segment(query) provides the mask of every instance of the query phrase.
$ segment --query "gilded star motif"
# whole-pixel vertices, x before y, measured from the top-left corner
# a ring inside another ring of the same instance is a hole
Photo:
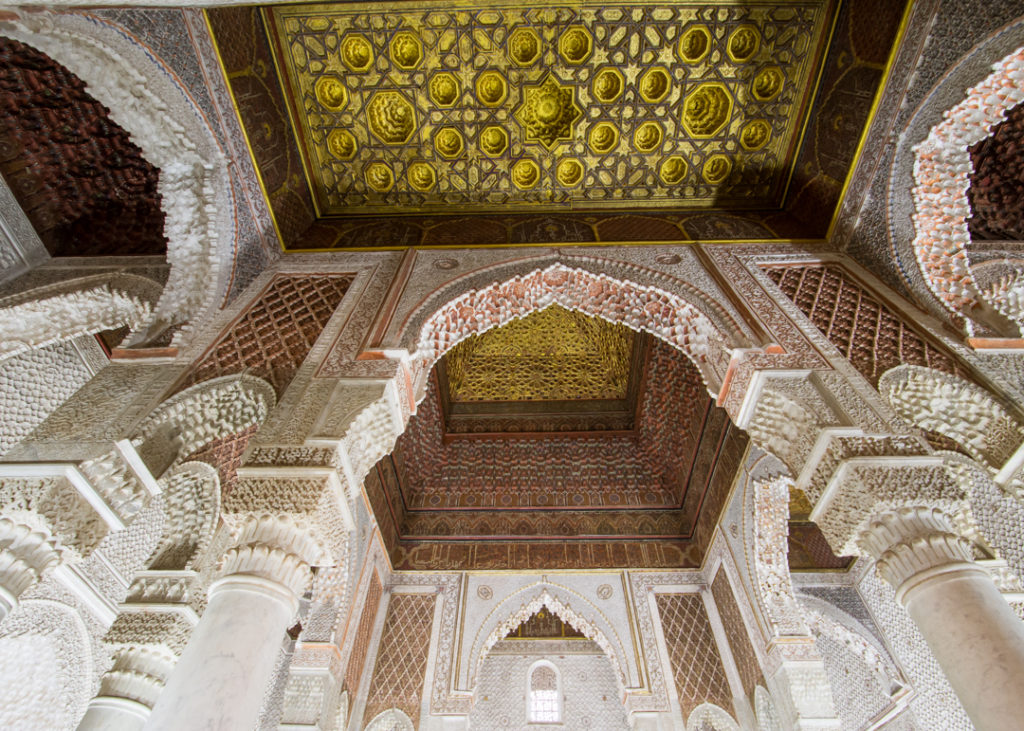
[[[524,129],[524,136],[527,141],[539,143],[551,152],[561,143],[571,140],[574,134],[574,126],[583,113],[575,101],[572,88],[560,86],[550,73],[539,85],[525,87],[523,91],[523,102],[515,112],[515,117]]]

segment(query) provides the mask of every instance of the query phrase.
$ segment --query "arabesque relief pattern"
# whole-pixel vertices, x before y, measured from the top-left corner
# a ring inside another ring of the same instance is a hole
[[[806,81],[817,65],[828,2],[806,0],[795,5],[713,8],[677,1],[656,9],[627,5],[572,8],[553,4],[529,9],[500,5],[480,10],[404,10],[382,19],[371,6],[279,8],[270,14],[278,58],[284,66],[317,203],[322,213],[345,214],[401,209],[418,212],[440,203],[484,210],[515,204],[552,208],[570,203],[597,206],[626,201],[633,207],[698,206],[724,199],[768,202],[777,195],[799,126]]]

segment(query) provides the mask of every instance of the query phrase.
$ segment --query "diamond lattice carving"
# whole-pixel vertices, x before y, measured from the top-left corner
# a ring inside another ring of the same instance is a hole
[[[731,709],[732,705],[730,693],[722,662],[702,599],[699,594],[663,594],[657,596],[657,603],[683,716],[687,718],[693,709],[705,701],[726,709]]]
[[[345,674],[345,686],[352,697],[357,693],[372,635],[373,628],[382,592],[382,586],[379,576],[374,572],[370,582]]]
[[[900,364],[910,364],[930,367],[944,372],[964,376],[964,372],[951,355],[929,342],[907,322],[836,265],[817,265],[767,268],[766,273],[812,322],[874,386],[884,372]]]
[[[713,597],[724,627],[726,636],[746,694],[750,697],[759,681],[763,684],[762,673],[749,637],[738,605],[729,584],[728,578],[724,571],[720,570],[713,581],[711,587]]]
[[[390,600],[364,716],[364,724],[388,708],[398,708],[405,712],[413,722],[414,728],[418,726],[436,596],[432,594],[393,594]]]
[[[204,356],[181,386],[183,388],[205,380],[246,370],[249,374],[263,378],[273,385],[279,397],[291,380],[351,284],[352,275],[284,276],[277,278],[241,318],[223,334],[211,351]]]

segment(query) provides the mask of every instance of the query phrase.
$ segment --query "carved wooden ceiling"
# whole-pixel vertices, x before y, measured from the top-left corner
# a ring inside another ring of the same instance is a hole
[[[520,4],[493,0],[454,7],[435,0],[409,0],[388,5],[360,2],[212,9],[207,15],[285,249],[646,240],[650,241],[821,238],[833,217],[898,30],[903,3],[886,0],[784,0],[744,3],[671,0],[656,6],[594,2]]]
[[[795,143],[804,126],[811,76],[821,65],[829,0],[724,6],[670,0],[657,6],[584,3],[573,5],[495,3],[455,10],[445,3],[399,4],[383,15],[377,3],[275,7],[267,16],[317,210],[322,215],[382,212],[420,212],[454,206],[464,211],[617,207],[686,209],[725,204],[746,207],[772,206],[788,180]]]
[[[502,401],[462,401],[455,404],[488,405],[492,412],[472,415],[471,428],[453,434],[441,394],[451,395],[451,382],[436,377],[394,450],[368,476],[365,487],[396,569],[414,570],[463,569],[526,569],[699,566],[747,444],[746,434],[732,427],[724,411],[713,405],[697,370],[682,353],[662,342],[635,335],[628,343],[608,343],[622,333],[599,321],[584,323],[576,313],[551,308],[482,335],[479,343],[468,343],[470,375],[476,368],[495,377],[483,392]],[[589,357],[600,378],[567,367],[561,375],[542,361],[559,350],[567,360]],[[505,394],[499,390],[508,369],[533,365],[539,357],[538,380],[524,389],[520,373],[509,379],[515,387]],[[619,397],[629,402],[628,425],[620,424]],[[531,397],[555,394],[559,399],[545,400]]]
[[[554,306],[463,341],[442,358],[436,367],[445,441],[459,437],[559,434],[583,432],[635,433],[640,380],[645,368],[650,336],[637,334],[626,327]]]

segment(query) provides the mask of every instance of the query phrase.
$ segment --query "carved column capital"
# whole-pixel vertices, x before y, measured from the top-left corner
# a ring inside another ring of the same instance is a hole
[[[159,696],[169,675],[178,659],[176,654],[162,646],[132,646],[123,648],[115,654],[113,666],[101,677],[100,690],[97,698],[119,698],[133,701],[151,709]]]
[[[942,509],[926,506],[907,506],[886,511],[873,517],[859,537],[861,548],[876,559],[876,567],[881,577],[895,588],[899,599],[918,581],[930,575],[953,570],[981,569],[974,565],[970,543],[955,531],[952,517]]]
[[[347,540],[354,523],[338,472],[333,468],[281,466],[264,467],[239,467],[235,486],[225,498],[222,508],[225,521],[235,526],[254,521],[263,521],[269,516],[286,517],[315,537],[323,552],[312,565],[334,566],[347,551]]]
[[[4,616],[13,608],[21,594],[40,579],[44,572],[58,563],[60,559],[59,551],[52,536],[46,531],[37,529],[7,517],[0,517],[0,617]]]
[[[289,516],[262,515],[249,517],[242,524],[235,542],[221,560],[220,571],[221,578],[211,589],[211,595],[218,585],[231,578],[241,576],[257,577],[283,586],[297,598],[302,595],[309,586],[312,576],[311,566],[323,565],[328,553],[310,526]]]

